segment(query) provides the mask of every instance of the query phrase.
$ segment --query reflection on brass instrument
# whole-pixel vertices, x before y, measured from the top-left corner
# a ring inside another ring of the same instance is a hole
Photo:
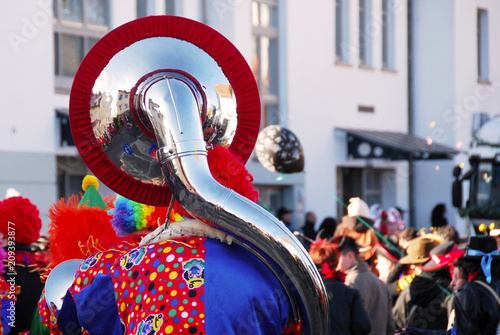
[[[83,159],[96,176],[112,189],[133,200],[152,205],[168,205],[170,192],[181,205],[194,217],[234,237],[234,243],[239,243],[259,257],[276,275],[287,292],[296,320],[301,319],[304,334],[327,334],[329,321],[327,296],[320,274],[299,241],[278,219],[261,207],[218,183],[211,175],[206,158],[210,146],[219,145],[248,152],[243,159],[247,160],[258,133],[258,123],[248,126],[249,115],[260,117],[258,109],[250,113],[242,101],[260,106],[258,91],[252,73],[245,60],[232,44],[214,30],[200,23],[179,17],[156,16],[139,19],[116,29],[99,41],[86,57],[75,78],[75,83],[81,87],[72,90],[70,106],[70,120],[75,141]],[[133,40],[129,36],[125,41],[117,40],[119,45],[110,57],[111,44],[120,37],[134,35],[136,26],[140,26],[141,36]],[[88,72],[93,74],[94,84],[87,87],[79,81],[89,80]],[[189,34],[192,30],[203,31],[202,38]],[[159,34],[155,27],[174,27],[172,31],[165,29]],[[250,84],[240,85],[239,78],[251,79]],[[250,137],[249,143],[241,142],[241,137]],[[140,181],[140,187],[131,187]],[[151,200],[152,192],[157,203]],[[86,111],[84,104],[90,101]],[[95,65],[102,59],[102,65]]]
[[[231,86],[220,68],[210,56],[191,43],[168,37],[156,37],[136,42],[113,57],[102,73],[96,80],[92,91],[90,103],[90,116],[94,135],[103,151],[112,162],[133,177],[147,183],[163,185],[165,181],[156,157],[157,144],[151,127],[162,127],[161,122],[152,125],[138,113],[133,113],[130,104],[130,94],[139,79],[146,73],[155,73],[159,69],[173,69],[170,74],[177,74],[176,81],[185,73],[197,78],[197,82],[212,83],[203,87],[198,87],[193,83],[192,91],[200,93],[198,104],[199,118],[203,119],[203,132],[205,141],[210,145],[230,145],[235,134],[237,125],[236,102]],[[147,108],[153,111],[161,106],[165,108],[165,101],[156,101],[152,98],[145,102]],[[217,70],[207,74],[206,68],[212,68]],[[131,98],[137,99],[139,94]],[[173,55],[170,50],[176,50]]]
[[[62,306],[63,300],[69,287],[73,284],[74,276],[83,261],[79,259],[73,259],[61,263],[52,270],[47,278],[45,286],[45,295],[47,304],[53,316],[57,319],[57,312]]]

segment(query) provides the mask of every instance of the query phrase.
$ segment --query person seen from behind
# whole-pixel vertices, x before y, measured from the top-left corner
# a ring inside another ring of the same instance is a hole
[[[394,305],[400,294],[411,282],[415,277],[421,273],[420,265],[422,265],[430,259],[429,254],[430,250],[439,244],[434,240],[429,238],[419,237],[411,240],[406,249],[407,255],[400,259],[387,279],[386,284],[392,297]]]
[[[291,230],[292,228],[292,211],[286,207],[281,207],[277,212],[276,216],[280,221],[284,223],[287,228]]]
[[[424,329],[446,329],[448,322],[448,316],[451,311],[451,301],[449,298],[452,294],[450,266],[452,261],[460,257],[463,253],[452,240],[439,245],[429,252],[429,260],[420,267],[422,271],[420,275],[416,276],[406,289],[402,291],[397,300],[393,310],[395,314],[396,323],[398,327],[416,327]]]
[[[354,239],[344,235],[339,245],[340,256],[337,269],[346,273],[345,285],[357,289],[359,292],[363,301],[363,305],[369,316],[372,326],[371,335],[377,335],[392,334],[395,329],[394,321],[391,308],[392,304],[390,295],[385,285],[378,278],[375,274],[371,272],[366,262],[359,258],[359,246]]]
[[[313,242],[308,252],[314,262],[321,271],[329,300],[330,316],[330,335],[347,335],[352,334],[356,335],[369,334],[371,330],[371,324],[369,316],[363,306],[360,294],[356,289],[348,287],[344,284],[345,278],[345,273],[337,269],[339,257],[338,245],[333,243],[329,243],[324,239]]]
[[[370,217],[370,211],[367,203],[358,197],[349,199],[350,204],[347,207],[347,215],[343,216],[340,223],[335,230],[334,237],[347,235],[346,236],[353,238],[360,247],[359,252],[360,258],[367,263],[371,271],[378,276],[378,272],[375,266],[376,252],[376,244],[380,242],[375,229],[373,226],[374,222]]]
[[[447,211],[444,203],[438,203],[433,209],[431,213],[431,227],[437,228],[442,227],[448,225],[448,224],[447,220],[445,216]]]
[[[331,217],[326,217],[322,222],[318,230],[318,232],[315,239],[317,240],[322,239],[330,239],[333,235],[337,226],[337,221],[335,218]]]
[[[417,231],[412,227],[407,227],[402,230],[398,237],[398,245],[402,251],[406,252],[406,250],[411,240],[412,240],[417,237]]]

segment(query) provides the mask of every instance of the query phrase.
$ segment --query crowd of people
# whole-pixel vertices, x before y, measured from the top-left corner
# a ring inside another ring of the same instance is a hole
[[[437,335],[452,334],[466,335],[479,334],[497,334],[500,317],[500,256],[496,238],[492,236],[472,236],[468,239],[461,239],[456,229],[443,220],[444,206],[437,206],[432,215],[432,229],[430,233],[418,232],[413,228],[405,228],[396,236],[390,236],[381,229],[375,229],[367,204],[359,198],[352,198],[346,212],[337,226],[329,217],[330,234],[324,234],[328,228],[321,226],[314,241],[303,243],[323,277],[330,301],[331,334],[433,334]]]
[[[229,329],[238,329],[239,333],[272,334],[301,334],[301,324],[294,321],[279,282],[266,276],[248,277],[263,270],[259,260],[248,262],[252,256],[245,250],[236,248],[227,253],[225,249],[230,242],[217,232],[204,228],[203,237],[186,238],[184,233],[171,235],[167,240],[141,247],[142,231],[150,231],[169,218],[173,230],[188,226],[196,231],[196,222],[182,221],[180,210],[142,205],[120,196],[101,198],[96,178],[85,178],[83,187],[85,192],[54,203],[49,212],[50,225],[47,237],[40,236],[41,222],[38,208],[20,195],[0,201],[0,235],[2,242],[0,276],[0,334],[176,334],[184,332],[191,334],[217,333],[228,314],[236,323],[225,325]],[[474,236],[464,242],[452,226],[443,224],[429,233],[419,233],[412,228],[405,228],[395,236],[390,236],[383,222],[375,223],[365,202],[359,198],[353,198],[340,222],[328,216],[315,231],[316,216],[312,211],[306,214],[303,230],[299,235],[323,278],[329,302],[330,334],[496,334],[500,316],[500,256],[496,238],[488,236]],[[46,294],[45,282],[55,267],[70,259],[82,259],[81,264],[67,293],[54,302]],[[221,300],[238,297],[243,292],[252,294],[254,302],[267,296],[265,304],[252,306],[254,318],[241,319],[236,313],[249,306],[244,304],[219,306]],[[212,282],[220,284],[224,288],[208,301],[201,287]],[[203,303],[205,309],[219,310],[214,323],[201,313]],[[280,219],[290,223],[292,210],[283,209],[277,214]],[[157,255],[168,251],[172,255],[166,258],[173,266],[160,262]],[[265,322],[259,317],[262,312],[271,315]],[[210,261],[210,272],[204,265]],[[192,257],[188,259],[186,249]]]

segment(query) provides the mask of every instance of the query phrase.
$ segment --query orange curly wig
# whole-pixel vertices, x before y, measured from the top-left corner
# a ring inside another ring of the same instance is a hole
[[[102,239],[106,239],[107,245],[110,240],[119,240],[111,224],[112,217],[108,212],[109,209],[113,208],[114,196],[107,196],[104,200],[108,206],[105,210],[97,207],[79,206],[80,196],[71,195],[66,203],[63,197],[53,204],[49,210],[49,217],[51,221],[49,225],[49,252],[51,256],[51,266],[54,267],[64,261],[71,259],[84,259],[101,249],[100,244]]]

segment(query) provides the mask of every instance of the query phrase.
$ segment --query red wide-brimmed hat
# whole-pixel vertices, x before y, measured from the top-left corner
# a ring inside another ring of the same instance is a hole
[[[424,271],[434,271],[450,266],[452,262],[456,259],[460,258],[464,253],[464,251],[459,249],[455,242],[451,241],[439,245],[431,250],[429,254],[430,260],[424,264],[421,268]]]

